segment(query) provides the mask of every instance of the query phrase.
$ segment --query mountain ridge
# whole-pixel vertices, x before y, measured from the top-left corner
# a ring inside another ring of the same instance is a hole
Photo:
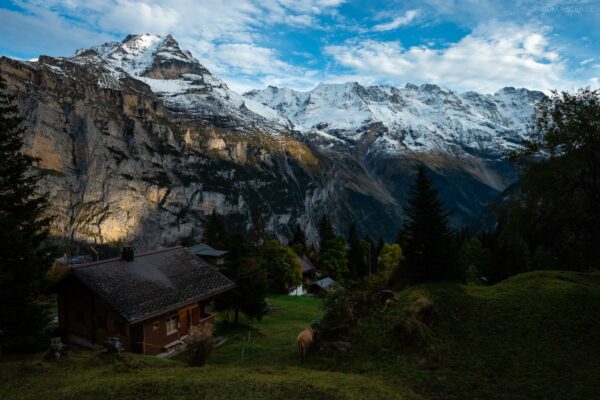
[[[546,97],[543,93],[522,88],[518,89],[508,87],[500,89],[494,95],[484,95],[474,92],[456,93],[449,89],[430,84],[417,86],[409,83],[402,88],[386,85],[362,86],[357,81],[337,84],[321,83],[311,90],[302,92],[291,89],[269,86],[265,89],[247,92],[244,96],[277,110],[297,125],[303,132],[318,131],[356,141],[356,130],[373,123],[382,123],[389,131],[387,137],[392,139],[393,145],[387,147],[387,151],[429,151],[433,150],[450,151],[453,144],[457,144],[469,151],[469,146],[480,151],[497,153],[519,146],[536,103]],[[451,134],[462,136],[457,138]]]
[[[392,240],[401,224],[403,204],[416,163],[425,163],[453,217],[454,227],[472,223],[491,201],[514,180],[514,172],[503,156],[503,151],[523,137],[507,123],[523,128],[524,115],[533,110],[536,92],[502,89],[503,100],[495,103],[485,96],[468,92],[460,95],[434,85],[406,85],[403,89],[380,86],[365,87],[355,82],[341,85],[323,84],[312,90],[313,96],[283,88],[294,107],[265,95],[270,88],[244,95],[237,94],[179,45],[173,37],[143,34],[79,51],[72,57],[40,57],[36,63],[0,58],[0,71],[23,109],[27,128],[25,152],[44,158],[40,168],[50,173],[44,180],[56,216],[54,233],[64,239],[97,242],[134,241],[142,248],[201,238],[204,217],[214,210],[228,216],[229,224],[250,228],[255,212],[264,213],[268,230],[284,241],[297,223],[304,228],[310,241],[316,243],[318,219],[326,212],[333,217],[341,233],[354,221],[362,232]],[[502,104],[513,114],[506,121],[494,114]],[[492,114],[489,121],[479,116],[485,111]],[[458,117],[468,114],[474,121],[462,120]],[[478,99],[489,109],[475,104]],[[415,121],[402,121],[406,115]]]

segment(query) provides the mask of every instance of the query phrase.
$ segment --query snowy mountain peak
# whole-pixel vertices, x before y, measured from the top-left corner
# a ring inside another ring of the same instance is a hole
[[[129,35],[121,42],[109,42],[92,49],[104,60],[113,67],[124,71],[131,75],[148,77],[158,79],[170,79],[179,78],[183,73],[210,74],[208,70],[202,66],[198,60],[193,57],[189,51],[182,50],[176,40],[171,35],[163,36],[147,34]]]
[[[356,82],[333,84],[321,83],[311,90],[304,92],[272,87],[259,91],[248,92],[245,96],[277,110],[292,121],[304,132],[319,131],[331,138],[354,142],[361,141],[368,127],[377,122],[385,127],[385,131],[371,146],[373,152],[392,154],[405,151],[434,151],[497,155],[520,144],[537,102],[544,98],[544,94],[523,89],[504,88],[492,95],[480,94],[475,92],[457,93],[447,88],[432,84],[415,85],[410,83],[401,88],[386,85],[364,86]]]
[[[102,66],[105,72],[98,79],[101,86],[117,87],[124,78],[130,77],[146,83],[157,96],[161,97],[171,111],[180,114],[187,114],[209,120],[216,124],[231,128],[250,127],[265,130],[274,133],[291,129],[293,125],[289,120],[270,108],[238,94],[230,90],[225,83],[213,75],[187,50],[181,48],[175,38],[170,35],[163,36],[147,34],[129,35],[121,42],[110,42],[90,49],[78,51],[71,61],[82,64]]]

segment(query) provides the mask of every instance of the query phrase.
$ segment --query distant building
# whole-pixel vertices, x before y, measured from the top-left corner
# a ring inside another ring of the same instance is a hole
[[[320,273],[311,261],[306,255],[301,256],[303,257],[298,257],[299,262],[301,263],[303,280],[305,283],[320,276]]]
[[[58,282],[49,288],[49,293],[57,293],[58,303],[59,328],[64,331],[67,341],[86,347],[99,347],[109,338],[118,336],[127,351],[153,355],[167,352],[181,344],[181,340],[189,333],[191,326],[198,326],[207,333],[212,334],[215,318],[206,312],[206,305],[215,296],[232,288],[236,285],[213,267],[181,246],[133,255],[132,248],[125,248],[121,257],[98,261],[74,267]]]
[[[188,248],[188,251],[205,260],[215,265],[219,266],[223,265],[225,261],[225,257],[228,253],[228,251],[218,250],[205,243],[202,243],[195,245]]]
[[[320,277],[321,275],[309,258],[305,254],[301,257],[297,257],[298,262],[301,264],[302,272],[302,283],[294,287],[289,290],[289,295],[296,296],[300,296],[306,294],[306,284],[316,278]]]
[[[335,287],[340,285],[336,281],[329,277],[327,277],[320,280],[310,283],[307,287],[307,292],[318,296],[325,295],[329,291]]]
[[[66,255],[55,260],[55,264],[66,266],[71,266],[90,262],[94,260],[92,256],[89,254],[82,254],[84,255],[79,255],[71,257],[67,257]]]

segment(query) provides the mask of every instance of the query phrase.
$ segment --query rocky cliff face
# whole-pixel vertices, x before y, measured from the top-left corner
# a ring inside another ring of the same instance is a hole
[[[505,88],[492,95],[483,95],[475,92],[457,93],[436,85],[426,84],[419,86],[408,84],[402,88],[387,86],[363,86],[355,82],[342,84],[321,84],[311,91],[301,92],[283,88],[270,87],[246,93],[246,97],[259,102],[276,110],[293,122],[298,130],[331,159],[353,157],[372,178],[387,190],[390,195],[398,204],[402,204],[411,181],[415,162],[423,162],[429,167],[447,207],[452,211],[451,220],[456,227],[476,220],[484,208],[515,179],[513,170],[505,160],[505,152],[520,146],[534,111],[535,104],[545,97],[543,93],[523,89]]]
[[[50,194],[56,236],[93,242],[134,241],[140,249],[201,237],[203,217],[215,210],[228,216],[229,223],[250,227],[252,213],[263,212],[269,230],[284,239],[298,222],[316,240],[316,224],[324,211],[333,214],[341,231],[353,220],[367,233],[392,239],[401,223],[402,205],[416,160],[424,161],[431,169],[449,207],[455,212],[454,223],[469,223],[513,178],[501,155],[501,149],[518,145],[523,125],[538,94],[507,89],[491,97],[470,93],[458,95],[439,87],[408,87],[402,90],[384,87],[363,87],[357,84],[323,85],[308,93],[272,88],[242,96],[230,90],[169,36],[131,35],[124,40],[81,51],[71,58],[41,57],[36,63],[0,58],[0,73],[19,100],[27,122],[26,152],[41,158],[39,168],[45,172],[44,187]]]

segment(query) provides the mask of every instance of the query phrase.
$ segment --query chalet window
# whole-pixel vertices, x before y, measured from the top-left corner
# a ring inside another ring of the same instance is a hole
[[[175,334],[178,330],[178,319],[177,315],[173,315],[166,318],[166,327],[167,335]]]

